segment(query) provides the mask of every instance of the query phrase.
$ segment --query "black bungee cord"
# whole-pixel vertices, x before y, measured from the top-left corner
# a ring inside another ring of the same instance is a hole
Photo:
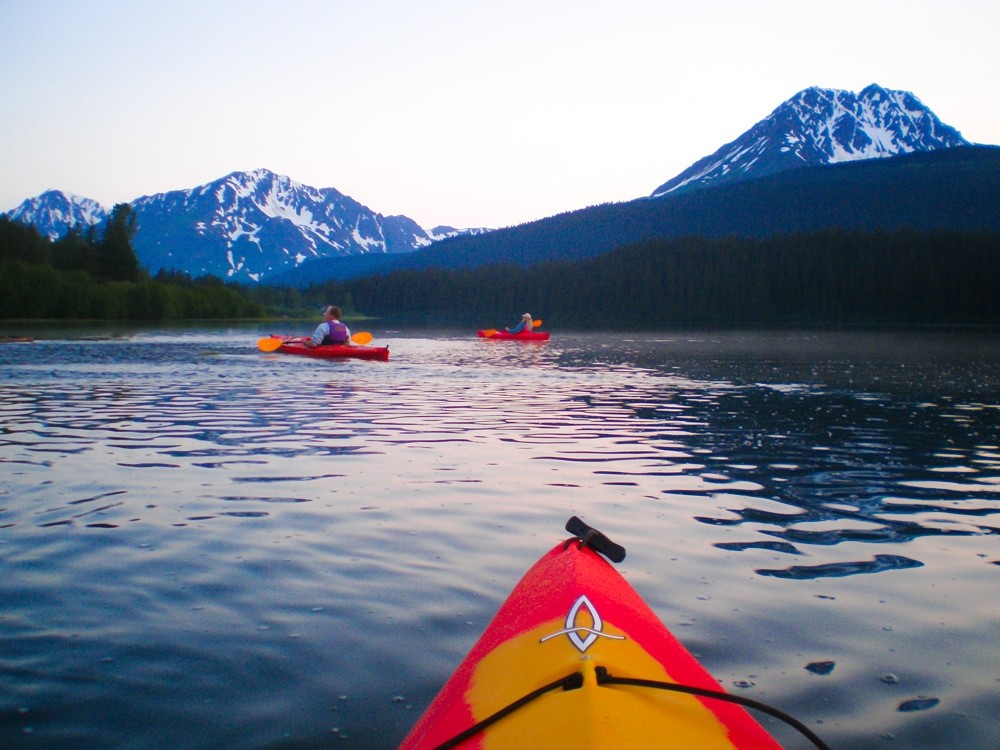
[[[617,685],[658,689],[726,701],[766,713],[781,720],[801,733],[819,750],[830,750],[829,746],[801,721],[787,713],[757,700],[712,689],[645,679],[612,676],[605,667],[597,666],[595,670],[598,686]],[[575,672],[529,693],[446,741],[436,746],[435,750],[447,750],[454,748],[510,714],[547,693],[559,689],[566,691],[577,689],[583,686],[583,673]]]
[[[436,746],[434,750],[446,750],[456,747],[463,742],[481,732],[491,725],[548,692],[560,688],[565,691],[580,688],[583,684],[583,673],[575,672],[539,688],[529,693],[443,743]]]

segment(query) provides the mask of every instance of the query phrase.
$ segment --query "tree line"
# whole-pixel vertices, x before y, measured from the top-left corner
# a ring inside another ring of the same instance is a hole
[[[131,243],[134,232],[134,214],[128,203],[114,206],[108,221],[103,227],[73,228],[62,238],[52,241],[40,234],[35,227],[0,217],[0,318],[15,319],[159,320],[178,319],[215,319],[261,317],[265,308],[248,295],[214,277],[193,278],[183,272],[162,272],[153,278],[141,268]]]
[[[655,238],[623,246],[592,258],[524,264],[504,263],[465,269],[436,268],[395,271],[342,281],[322,281],[305,288],[227,284],[216,277],[192,278],[182,271],[162,271],[152,278],[140,266],[130,245],[134,218],[127,203],[115,207],[103,231],[75,229],[53,243],[33,228],[0,217],[0,318],[109,319],[155,320],[317,315],[325,303],[339,304],[344,310],[393,320],[493,327],[512,321],[525,310],[562,327],[655,328],[681,324],[818,324],[897,325],[917,324],[1000,325],[1000,232],[825,230],[766,238]]]
[[[764,239],[735,237],[716,239],[692,236],[673,239],[648,239],[586,260],[545,262],[531,266],[508,264],[461,270],[430,269],[392,272],[318,287],[331,298],[349,294],[355,306],[370,315],[427,322],[444,320],[491,326],[527,311],[564,327],[658,327],[693,323],[734,324],[1000,324],[1000,234],[995,232],[823,230]]]

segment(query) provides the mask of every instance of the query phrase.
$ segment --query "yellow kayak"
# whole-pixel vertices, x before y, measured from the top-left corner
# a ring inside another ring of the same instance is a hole
[[[555,546],[524,575],[480,638],[402,742],[401,750],[440,748],[484,749],[583,748],[690,748],[695,750],[780,749],[780,745],[739,703],[761,708],[760,704],[722,692],[716,681],[667,629],[637,593],[600,553],[620,562],[626,551],[574,516],[566,526],[575,537]],[[763,705],[764,710],[798,725],[797,721]],[[810,739],[820,747],[826,747],[814,735]],[[811,732],[799,724],[798,729],[809,736]]]

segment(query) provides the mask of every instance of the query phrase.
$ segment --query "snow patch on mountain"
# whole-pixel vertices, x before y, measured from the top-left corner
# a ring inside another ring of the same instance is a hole
[[[653,191],[654,198],[684,190],[728,183],[775,173],[786,169],[892,156],[912,152],[971,145],[953,128],[944,124],[911,92],[885,89],[873,83],[857,94],[845,90],[810,87],[788,100],[734,141],[725,145]]]
[[[99,224],[108,218],[108,211],[99,203],[92,199],[58,190],[49,190],[33,198],[27,199],[6,215],[10,220],[33,225],[44,236],[53,241],[64,236],[73,228],[84,230],[91,226]]]

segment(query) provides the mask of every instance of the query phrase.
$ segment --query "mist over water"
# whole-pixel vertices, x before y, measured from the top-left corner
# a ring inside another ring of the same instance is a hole
[[[0,344],[0,746],[7,748],[392,748],[398,743],[527,568],[561,538],[566,518],[576,513],[629,550],[620,571],[724,686],[793,713],[837,748],[993,747],[1000,730],[997,582],[1000,566],[1000,342],[993,332],[686,331],[598,336],[559,332],[543,345],[481,340],[471,331],[421,332],[372,328],[377,342],[391,346],[390,362],[322,361],[258,352],[254,341],[272,331],[238,326],[169,330],[39,330],[33,344]],[[799,747],[792,732],[761,719],[782,742]]]

